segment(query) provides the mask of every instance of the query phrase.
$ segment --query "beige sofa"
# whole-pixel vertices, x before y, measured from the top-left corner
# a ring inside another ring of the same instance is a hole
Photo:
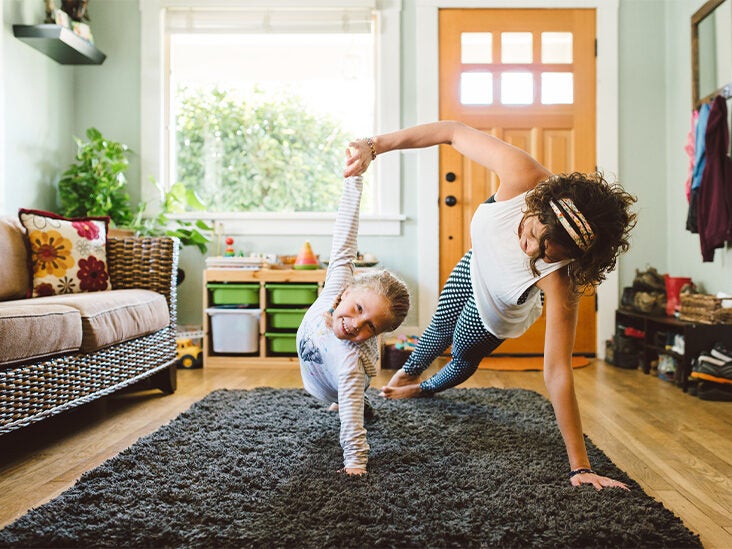
[[[175,336],[176,314],[176,278],[178,259],[178,243],[176,239],[165,237],[127,238],[109,238],[107,244],[107,261],[112,290],[29,298],[30,280],[28,254],[22,226],[16,217],[0,217],[0,379],[0,436],[30,424],[149,378],[153,385],[170,394],[176,390],[176,351]]]

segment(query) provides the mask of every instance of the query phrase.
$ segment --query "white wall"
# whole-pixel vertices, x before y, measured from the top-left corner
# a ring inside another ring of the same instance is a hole
[[[627,190],[638,197],[638,223],[632,237],[631,249],[620,261],[620,285],[630,285],[637,267],[655,266],[661,273],[667,270],[666,252],[667,238],[662,228],[666,226],[668,213],[665,199],[667,182],[666,149],[666,85],[665,74],[666,28],[657,21],[667,4],[667,0],[621,0],[619,22],[619,68],[620,135],[619,142],[620,169],[618,178]]]
[[[12,31],[12,24],[37,24],[44,20],[43,2],[24,0],[3,0],[2,56],[2,119],[3,147],[0,186],[2,214],[16,214],[18,207],[34,207],[48,210],[56,207],[55,183],[74,155],[75,149],[73,137],[76,102],[73,95],[74,67],[62,66],[14,37]]]

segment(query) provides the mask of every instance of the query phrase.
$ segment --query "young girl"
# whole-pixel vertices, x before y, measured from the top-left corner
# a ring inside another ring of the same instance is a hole
[[[476,129],[457,122],[445,121],[417,126],[349,144],[355,152],[347,161],[345,176],[362,174],[377,155],[388,151],[448,144],[470,159],[495,172],[501,181],[496,193],[476,209],[471,225],[472,247],[454,269],[443,288],[432,320],[404,367],[394,375],[381,394],[387,398],[405,398],[430,395],[462,383],[475,372],[482,358],[493,352],[505,338],[520,337],[542,313],[541,293],[546,300],[546,325],[544,359],[544,379],[567,450],[572,485],[591,484],[597,489],[614,486],[628,489],[626,485],[592,471],[587,453],[573,383],[571,360],[578,315],[578,298],[585,288],[598,285],[615,266],[618,254],[628,249],[628,235],[636,220],[629,208],[635,199],[618,186],[609,184],[598,174],[553,174],[524,151]],[[452,344],[452,360],[428,380],[420,381],[420,374]]]
[[[356,240],[358,231],[359,207],[362,189],[362,180],[359,176],[345,179],[343,193],[336,219],[329,265],[323,290],[316,301],[307,312],[299,328],[296,340],[304,387],[312,395],[338,409],[341,423],[340,440],[344,455],[344,471],[350,475],[365,475],[369,450],[363,416],[373,413],[365,399],[365,393],[371,377],[375,375],[378,360],[377,335],[383,332],[395,330],[406,317],[409,307],[409,293],[404,283],[388,271],[379,270],[354,276],[354,262],[357,254]]]

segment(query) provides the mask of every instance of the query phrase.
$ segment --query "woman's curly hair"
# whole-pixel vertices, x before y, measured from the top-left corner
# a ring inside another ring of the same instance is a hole
[[[609,184],[601,173],[576,173],[554,175],[541,182],[526,195],[527,210],[525,216],[537,215],[539,221],[547,227],[540,239],[538,253],[530,259],[531,270],[538,276],[536,261],[545,256],[547,240],[559,246],[572,261],[569,266],[568,273],[573,291],[580,294],[589,287],[595,287],[606,278],[606,274],[615,268],[618,255],[629,248],[629,233],[636,223],[636,214],[630,211],[630,207],[637,199],[628,193],[617,183]],[[589,247],[584,251],[579,248],[561,224],[550,205],[550,200],[570,198],[590,224],[595,236]]]

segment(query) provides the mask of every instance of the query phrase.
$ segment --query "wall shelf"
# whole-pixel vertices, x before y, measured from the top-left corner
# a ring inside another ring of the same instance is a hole
[[[88,41],[82,38],[66,27],[53,24],[42,24],[40,25],[13,25],[14,36],[63,65],[100,65],[106,59],[106,55]]]

